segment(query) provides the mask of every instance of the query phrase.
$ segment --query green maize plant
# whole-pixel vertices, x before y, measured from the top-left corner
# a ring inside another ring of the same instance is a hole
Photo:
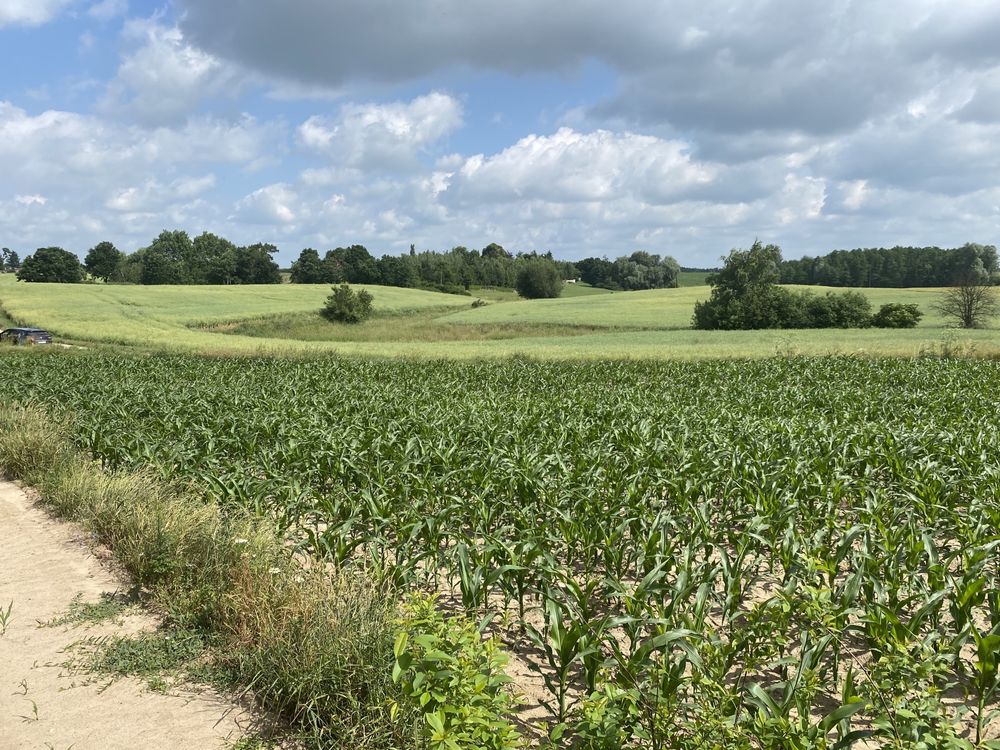
[[[251,515],[280,531],[293,551],[346,574],[358,573],[397,597],[433,593],[436,608],[489,624],[490,637],[514,653],[524,691],[552,707],[538,733],[563,746],[649,748],[725,747],[988,748],[1000,738],[998,670],[1000,639],[1000,361],[952,358],[787,357],[746,361],[488,361],[232,358],[97,351],[9,352],[0,355],[0,372],[12,398],[39,406],[68,429],[77,446],[108,472],[142,470],[236,517]],[[28,461],[13,443],[5,448],[10,461]]]

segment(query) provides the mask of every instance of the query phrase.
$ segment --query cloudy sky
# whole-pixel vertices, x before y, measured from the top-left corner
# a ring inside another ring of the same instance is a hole
[[[363,243],[376,254],[501,243],[510,250],[547,250],[566,259],[643,250],[675,256],[684,265],[711,265],[732,246],[748,246],[755,237],[781,245],[787,258],[865,245],[1000,243],[1000,4],[993,0],[754,0],[725,2],[642,0],[506,0],[167,0],[0,0],[0,244],[23,253],[54,243],[81,254],[104,238],[131,252],[165,228],[216,232],[240,243],[269,240],[280,247],[279,260],[288,264],[302,248]]]

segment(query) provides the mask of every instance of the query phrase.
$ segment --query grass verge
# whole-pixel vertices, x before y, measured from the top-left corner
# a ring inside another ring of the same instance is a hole
[[[107,474],[75,449],[65,428],[54,425],[45,412],[35,407],[10,404],[0,406],[0,472],[38,488],[42,502],[58,515],[81,523],[113,551],[120,564],[176,629],[209,636],[229,673],[265,707],[288,721],[294,735],[309,747],[404,748],[416,747],[415,714],[390,710],[401,696],[391,677],[397,613],[395,600],[358,575],[303,568],[264,519],[228,515],[144,474]]]

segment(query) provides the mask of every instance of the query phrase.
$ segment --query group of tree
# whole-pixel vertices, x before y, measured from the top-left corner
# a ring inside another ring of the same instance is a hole
[[[611,261],[606,258],[590,257],[575,263],[582,281],[593,286],[619,291],[624,291],[677,287],[680,268],[675,259],[669,256],[663,257],[643,251],[637,251],[628,256],[623,256]]]
[[[224,238],[205,232],[192,240],[186,232],[165,230],[147,246],[127,255],[109,242],[100,242],[88,251],[82,265],[75,254],[58,247],[41,248],[25,259],[16,277],[23,281],[72,283],[83,281],[87,274],[93,278],[111,282],[155,285],[168,284],[276,284],[282,281],[279,268],[272,256],[278,249],[273,245],[260,243],[247,246],[238,246]]]
[[[18,253],[9,249],[10,248],[3,247],[0,251],[0,271],[7,272],[15,272],[20,266],[20,259]]]
[[[792,284],[858,287],[922,287],[951,286],[957,279],[972,276],[994,283],[1000,282],[997,248],[991,245],[968,243],[959,248],[913,247],[871,248],[835,251],[823,256],[782,261],[779,266],[779,283]]]
[[[319,250],[305,248],[291,267],[291,282],[306,284],[372,284],[425,289],[453,293],[463,293],[473,286],[523,288],[527,296],[559,296],[564,279],[575,278],[578,272],[574,264],[554,259],[551,254],[524,253],[512,254],[494,242],[477,251],[459,245],[446,252],[416,251],[412,245],[409,252],[398,256],[386,255],[376,259],[362,244],[328,250],[321,258]]]
[[[779,246],[756,241],[748,250],[734,249],[726,256],[723,269],[707,278],[712,287],[709,299],[695,304],[694,328],[716,330],[795,328],[851,328],[878,325],[886,327],[911,327],[916,325],[922,315],[915,305],[886,305],[873,316],[868,298],[860,292],[828,292],[822,295],[778,286],[780,278],[781,252]]]

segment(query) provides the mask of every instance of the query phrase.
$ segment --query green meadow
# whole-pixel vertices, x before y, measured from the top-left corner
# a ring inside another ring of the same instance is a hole
[[[635,292],[613,292],[569,284],[563,297],[552,300],[521,301],[510,290],[476,289],[464,296],[372,285],[376,316],[356,326],[328,323],[317,314],[331,288],[323,285],[231,286],[151,286],[24,284],[4,275],[0,280],[0,309],[12,321],[48,328],[60,341],[218,354],[319,355],[333,353],[367,356],[448,357],[462,358],[524,356],[559,359],[638,358],[698,359],[801,354],[853,354],[913,356],[925,352],[961,352],[989,356],[1000,355],[1000,330],[994,328],[956,332],[931,310],[940,289],[859,289],[870,298],[874,309],[887,302],[916,303],[925,314],[920,326],[910,330],[841,330],[697,331],[689,328],[694,304],[709,294],[706,285]],[[474,309],[475,298],[488,303]]]

